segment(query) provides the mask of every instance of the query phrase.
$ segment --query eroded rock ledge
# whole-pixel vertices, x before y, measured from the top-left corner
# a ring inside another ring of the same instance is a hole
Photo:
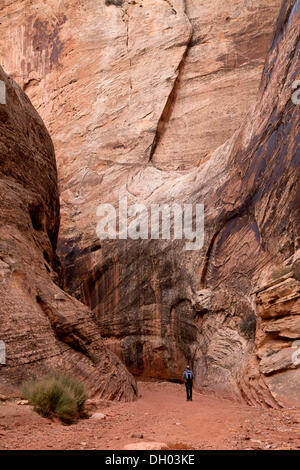
[[[300,356],[300,283],[291,273],[267,286],[260,288],[256,295],[256,302],[258,319],[254,353],[245,372],[245,377],[242,381],[242,388],[246,398],[251,404],[264,403],[274,406],[280,406],[299,407],[300,403],[299,391],[300,387],[300,370],[299,366]]]

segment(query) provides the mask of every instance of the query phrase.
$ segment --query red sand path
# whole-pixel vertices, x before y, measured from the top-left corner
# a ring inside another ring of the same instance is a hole
[[[48,420],[37,415],[30,406],[17,405],[15,401],[0,403],[0,449],[122,449],[128,443],[152,441],[167,443],[171,448],[212,449],[300,449],[300,410],[273,410],[249,407],[236,401],[194,392],[193,401],[188,403],[185,399],[185,389],[183,385],[165,382],[139,382],[139,390],[141,397],[134,403],[113,403],[101,402],[97,410],[106,416],[104,420],[86,419],[70,426],[64,426],[60,422]],[[132,437],[133,434],[142,434],[143,438]]]

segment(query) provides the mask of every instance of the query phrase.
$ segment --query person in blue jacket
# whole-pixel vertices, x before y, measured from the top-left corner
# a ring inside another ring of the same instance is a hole
[[[183,378],[185,382],[187,398],[187,401],[192,401],[192,387],[194,375],[189,366],[188,364],[183,374]]]

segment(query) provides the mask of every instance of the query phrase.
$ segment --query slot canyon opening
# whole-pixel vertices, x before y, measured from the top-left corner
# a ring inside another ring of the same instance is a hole
[[[30,217],[34,230],[38,231],[42,231],[44,230],[43,219],[43,211],[41,206],[40,205],[38,206],[34,206],[30,207],[29,212]]]

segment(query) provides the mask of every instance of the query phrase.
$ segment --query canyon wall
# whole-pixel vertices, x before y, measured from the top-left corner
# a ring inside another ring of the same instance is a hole
[[[244,393],[250,403],[266,403],[270,406],[287,406],[291,408],[300,407],[300,396],[299,392],[300,382],[299,366],[300,360],[300,301],[299,250],[297,275],[292,271],[284,276],[259,289],[256,294],[256,299],[258,319],[254,353],[249,362],[241,384]]]
[[[258,331],[256,337],[256,354],[259,364],[259,370],[268,388],[280,404],[291,407],[300,407],[300,396],[299,392],[300,380],[299,367],[300,345],[299,339],[300,337],[300,281],[293,278],[288,278],[262,290],[257,294],[258,314],[260,320],[258,324]]]
[[[197,385],[240,396],[242,371],[254,346],[241,329],[242,322],[256,311],[251,292],[268,281],[275,266],[291,256],[299,247],[299,107],[291,102],[292,85],[299,75],[299,1],[289,0],[282,5],[273,38],[272,33],[281,1],[240,0],[235,2],[179,0],[119,1],[65,1],[33,2],[5,1],[2,9],[0,51],[2,63],[30,97],[48,126],[56,149],[61,195],[62,221],[58,247],[64,269],[66,289],[91,308],[107,345],[119,355],[132,372],[142,375],[178,380],[187,361],[194,366]],[[135,204],[203,203],[205,207],[205,241],[201,251],[186,251],[185,240],[98,240],[96,233],[96,208],[101,203],[118,204],[119,196],[127,196],[128,205]]]
[[[56,166],[53,144],[41,119],[32,106],[28,98],[14,82],[0,69],[0,81],[6,85],[6,100],[0,104],[0,300],[0,339],[6,344],[6,365],[0,366],[0,387],[12,391],[26,378],[55,369],[70,371],[85,382],[90,395],[104,398],[130,400],[136,396],[136,382],[117,357],[104,346],[99,330],[88,308],[67,294],[58,287],[59,262],[56,255],[56,247],[59,224],[59,203]]]
[[[255,101],[263,67],[281,0],[200,0],[139,0],[135,1],[51,0],[45,2],[37,0],[2,0],[0,53],[2,65],[30,97],[42,116],[54,141],[64,205],[76,194],[75,186],[83,185],[82,192],[88,194],[86,178],[98,185],[97,172],[115,165],[148,164],[165,169],[183,169],[196,166],[207,160],[214,150],[231,137]]]

